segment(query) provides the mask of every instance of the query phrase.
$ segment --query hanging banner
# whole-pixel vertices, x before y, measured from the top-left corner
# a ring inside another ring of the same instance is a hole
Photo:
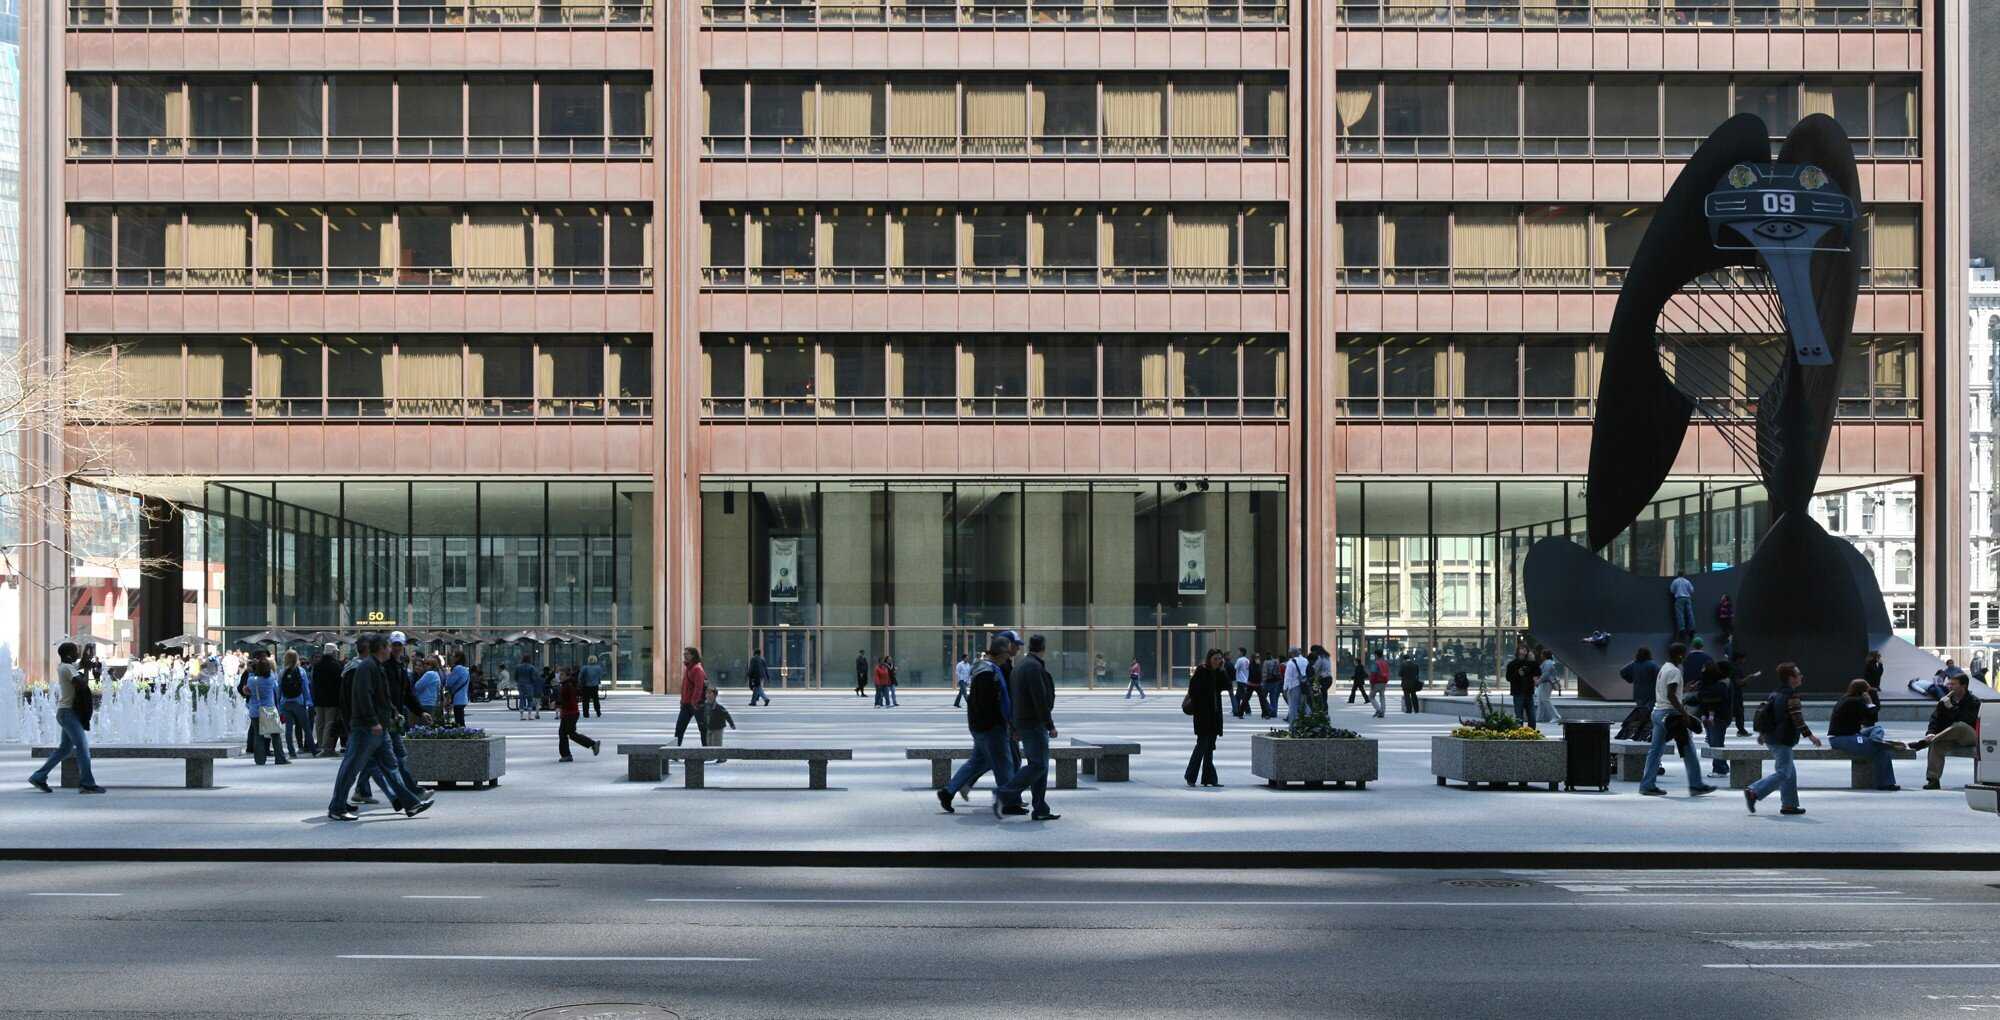
[[[795,537],[785,538],[769,538],[770,575],[769,580],[769,602],[774,603],[797,603],[799,594],[798,575],[798,553],[799,539]]]
[[[1179,533],[1179,570],[1178,593],[1182,595],[1205,595],[1207,566],[1206,549],[1206,531],[1181,531]]]

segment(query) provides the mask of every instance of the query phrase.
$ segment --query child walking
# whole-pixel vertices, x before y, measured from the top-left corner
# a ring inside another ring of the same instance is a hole
[[[717,700],[717,689],[713,686],[708,686],[704,702],[699,710],[701,723],[702,743],[704,747],[723,747],[723,727],[736,728],[732,716]],[[712,764],[720,764],[727,759],[718,759]]]
[[[601,742],[580,733],[577,728],[582,697],[580,686],[574,671],[564,669],[558,691],[559,723],[559,762],[573,761],[569,744],[574,742],[588,748],[595,757],[601,750]]]

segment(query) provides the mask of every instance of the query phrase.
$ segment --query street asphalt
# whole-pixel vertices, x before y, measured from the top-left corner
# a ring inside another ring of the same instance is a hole
[[[554,1005],[619,1002],[659,1006],[686,1020],[737,1018],[1313,1018],[1574,1017],[1943,1018],[2000,1014],[2000,874],[1705,870],[1695,855],[1688,871],[1268,871],[1247,851],[1240,867],[1208,872],[710,868],[566,865],[156,864],[10,864],[0,899],[0,1018],[515,1018]],[[618,1020],[640,1014],[599,1010],[564,1013]]]

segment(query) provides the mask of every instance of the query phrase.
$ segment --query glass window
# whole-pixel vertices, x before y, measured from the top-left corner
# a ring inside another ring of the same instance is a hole
[[[1169,345],[1165,339],[1145,336],[1111,335],[1102,338],[1103,349],[1104,413],[1109,416],[1165,416],[1169,410]]]
[[[1515,338],[1496,338],[1489,340],[1460,340],[1457,347],[1461,369],[1457,374],[1462,399],[1460,412],[1470,416],[1514,416],[1520,413],[1519,341]]]
[[[67,126],[72,153],[80,155],[107,155],[111,153],[110,140],[114,133],[113,78],[97,76],[77,76],[70,81],[70,102]]]
[[[397,346],[396,413],[401,416],[458,416],[463,413],[464,361],[461,345],[456,341],[444,342],[422,338],[405,338]]]
[[[265,277],[276,285],[315,285],[321,278],[321,269],[325,264],[323,253],[323,216],[321,210],[308,207],[278,207],[266,208],[258,219],[258,268],[266,270]]]
[[[1378,216],[1376,210],[1365,206],[1341,210],[1338,216],[1337,226],[1343,271],[1349,273],[1349,283],[1375,282],[1372,271],[1363,279],[1356,279],[1353,269],[1372,269],[1381,265]]]
[[[388,154],[388,140],[394,135],[392,79],[386,75],[337,74],[330,77],[328,85],[329,134],[340,139],[356,140],[354,144],[334,147],[336,153]]]
[[[966,283],[976,285],[1019,286],[1026,282],[1023,268],[1027,265],[1027,219],[1024,210],[1008,207],[973,207],[962,211],[962,216],[969,242],[968,261],[974,271]]]
[[[1107,209],[1102,216],[1102,227],[1105,237],[1103,248],[1109,256],[1105,281],[1116,285],[1156,285],[1165,282],[1165,268],[1169,263],[1169,218],[1163,209],[1124,206]]]
[[[954,211],[946,207],[909,207],[896,212],[890,227],[889,242],[889,262],[903,271],[892,276],[892,282],[908,285],[955,281],[957,261],[955,234],[957,229]]]
[[[756,210],[752,216],[751,254],[758,257],[754,268],[781,269],[811,267],[815,265],[815,215],[811,209],[797,206],[780,206]],[[780,283],[793,278],[792,274],[780,273],[759,274],[755,282],[770,284]]]
[[[649,151],[649,146],[633,146],[628,140],[646,141],[652,135],[653,114],[650,81],[644,78],[613,77],[610,82],[609,133],[614,139],[612,153],[628,155]]]
[[[1253,155],[1285,155],[1290,132],[1288,97],[1286,86],[1282,80],[1252,77],[1245,80],[1243,87],[1244,125],[1244,152]]]
[[[1445,378],[1444,368],[1446,343],[1434,337],[1390,338],[1383,343],[1382,376],[1383,414],[1391,416],[1429,416],[1441,413]]]
[[[315,75],[274,75],[259,77],[257,89],[257,119],[260,151],[295,155],[318,154],[317,140],[323,133],[321,79]]]
[[[540,342],[538,351],[536,388],[541,413],[559,416],[601,414],[604,376],[604,357],[601,342],[551,338]]]
[[[257,413],[261,415],[285,415],[316,416],[321,413],[322,373],[322,347],[315,339],[296,337],[261,338],[257,343],[256,390],[259,399]]]
[[[1026,351],[1024,346],[1012,338],[995,336],[968,336],[961,341],[961,375],[971,386],[962,403],[962,411],[979,416],[1018,416],[1027,413],[1024,399],[1027,395]]]
[[[1037,211],[1029,231],[1030,260],[1037,268],[1036,281],[1046,285],[1087,285],[1095,282],[1098,259],[1098,227],[1094,211],[1078,208],[1044,208]]]
[[[703,83],[703,100],[704,132],[708,139],[709,151],[720,154],[741,154],[744,150],[741,138],[745,133],[745,104],[746,86],[743,82],[723,81],[708,81]]]
[[[944,337],[905,337],[894,340],[889,357],[889,393],[894,400],[891,405],[897,414],[951,416],[954,412],[954,398],[957,392],[957,352],[955,343]]]
[[[1467,74],[1456,76],[1453,100],[1454,141],[1461,154],[1507,155],[1517,152],[1520,118],[1519,86],[1515,75]]]
[[[1525,413],[1532,416],[1576,416],[1588,413],[1587,398],[1590,385],[1587,347],[1582,341],[1537,338],[1527,343],[1524,353],[1523,387],[1526,395]]]
[[[202,77],[190,80],[188,87],[190,149],[194,155],[247,155],[249,151],[251,98],[250,78],[244,77]]]
[[[166,155],[175,151],[178,139],[186,125],[174,122],[183,101],[179,83],[165,79],[146,77],[127,77],[120,80],[118,88],[117,132],[120,137],[119,152],[133,155]]]
[[[734,416],[744,413],[744,346],[741,338],[732,336],[704,336],[702,343],[704,414]]]
[[[1582,154],[1587,152],[1589,95],[1588,81],[1582,76],[1531,74],[1525,77],[1523,92],[1524,132],[1530,139],[1540,139],[1528,142],[1530,154]]]
[[[487,417],[506,416],[526,416],[532,414],[534,405],[533,349],[531,339],[520,337],[476,337],[469,343],[467,357],[467,382],[471,413]]]
[[[1175,351],[1182,361],[1182,392],[1177,411],[1188,416],[1236,416],[1237,410],[1239,366],[1236,341],[1229,337],[1177,337],[1175,341]]]
[[[1751,77],[1738,80],[1734,87],[1734,109],[1736,113],[1750,113],[1760,117],[1773,137],[1783,137],[1799,119],[1799,90],[1796,80]]]
[[[814,89],[811,82],[799,80],[760,80],[750,86],[750,134],[758,138],[754,152],[803,152],[803,138],[814,131]]]
[[[1449,263],[1448,217],[1443,207],[1402,206],[1385,208],[1383,218],[1384,250],[1390,270],[1384,272],[1384,282],[1390,285],[1442,285]]]
[[[398,130],[402,152],[409,155],[453,155],[462,151],[461,139],[465,132],[463,83],[458,77],[439,75],[407,75],[399,77]]]
[[[467,132],[472,137],[471,151],[475,154],[526,154],[532,151],[535,108],[532,77],[523,75],[494,75],[473,77],[469,82],[467,106]]]
[[[809,338],[797,336],[759,337],[750,342],[746,382],[752,401],[752,413],[786,416],[808,416],[812,414],[816,370],[813,345]]]
[[[246,342],[225,342],[203,339],[188,346],[186,366],[187,414],[191,416],[214,416],[233,417],[249,413],[249,399],[252,395],[252,346]]]
[[[1051,154],[1088,154],[1096,151],[1098,97],[1096,83],[1091,80],[1054,80],[1032,82],[1030,130],[1035,137],[1036,152]]]
[[[1666,79],[1663,105],[1666,115],[1665,125],[1668,138],[1668,155],[1689,155],[1729,114],[1729,84],[1709,78],[1680,77]]]
[[[646,206],[614,206],[608,210],[608,265],[610,269],[608,282],[616,286],[643,285],[650,282],[651,242],[651,211]]]
[[[1873,135],[1878,138],[1915,136],[1917,120],[1916,110],[1918,91],[1914,84],[1894,81],[1878,81],[1875,85]]]
[[[551,76],[543,79],[540,86],[540,114],[539,131],[543,136],[601,135],[604,125],[604,83],[599,79],[586,77]]]
[[[1071,337],[1051,335],[1035,338],[1030,371],[1031,396],[1041,398],[1034,402],[1033,413],[1053,415],[1092,415],[1096,414],[1097,378],[1097,345],[1094,337]]]
[[[1277,416],[1285,413],[1289,384],[1287,338],[1281,336],[1245,338],[1243,342],[1243,372],[1244,400],[1243,413],[1247,416]]]
[[[1652,78],[1600,77],[1595,86],[1595,116],[1598,153],[1606,155],[1651,155],[1658,153],[1660,84]]]
[[[394,269],[397,257],[388,210],[378,207],[339,206],[328,210],[327,223],[329,281],[337,286],[375,286],[387,284]]]
[[[1383,128],[1384,136],[1417,136],[1442,137],[1448,135],[1450,130],[1448,117],[1449,103],[1448,85],[1441,79],[1433,76],[1392,75],[1385,77]],[[1393,151],[1412,151],[1405,148]]]
[[[493,626],[524,626],[540,623],[543,602],[547,523],[546,516],[546,485],[540,482],[506,481],[479,483],[479,561],[476,573],[483,620]]]
[[[330,337],[327,344],[328,366],[328,412],[334,415],[381,415],[387,413],[387,340],[381,336]]]
[[[820,342],[820,369],[817,375],[820,400],[819,413],[845,417],[879,417],[885,413],[887,351],[880,337],[860,336],[856,337],[825,337]]]

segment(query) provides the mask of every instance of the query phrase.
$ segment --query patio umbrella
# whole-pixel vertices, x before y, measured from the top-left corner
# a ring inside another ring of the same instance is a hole
[[[547,636],[542,633],[531,629],[526,629],[502,636],[499,640],[504,643],[523,642],[533,642],[540,643],[545,641]]]
[[[113,639],[89,634],[79,634],[65,637],[63,640],[74,643],[80,647],[86,644],[94,644],[101,647],[110,645],[114,643]]]
[[[158,647],[173,648],[191,648],[201,646],[216,646],[218,642],[201,636],[183,634],[157,642]]]
[[[241,640],[248,643],[257,644],[288,644],[300,640],[299,636],[290,632],[274,628],[255,633]]]

